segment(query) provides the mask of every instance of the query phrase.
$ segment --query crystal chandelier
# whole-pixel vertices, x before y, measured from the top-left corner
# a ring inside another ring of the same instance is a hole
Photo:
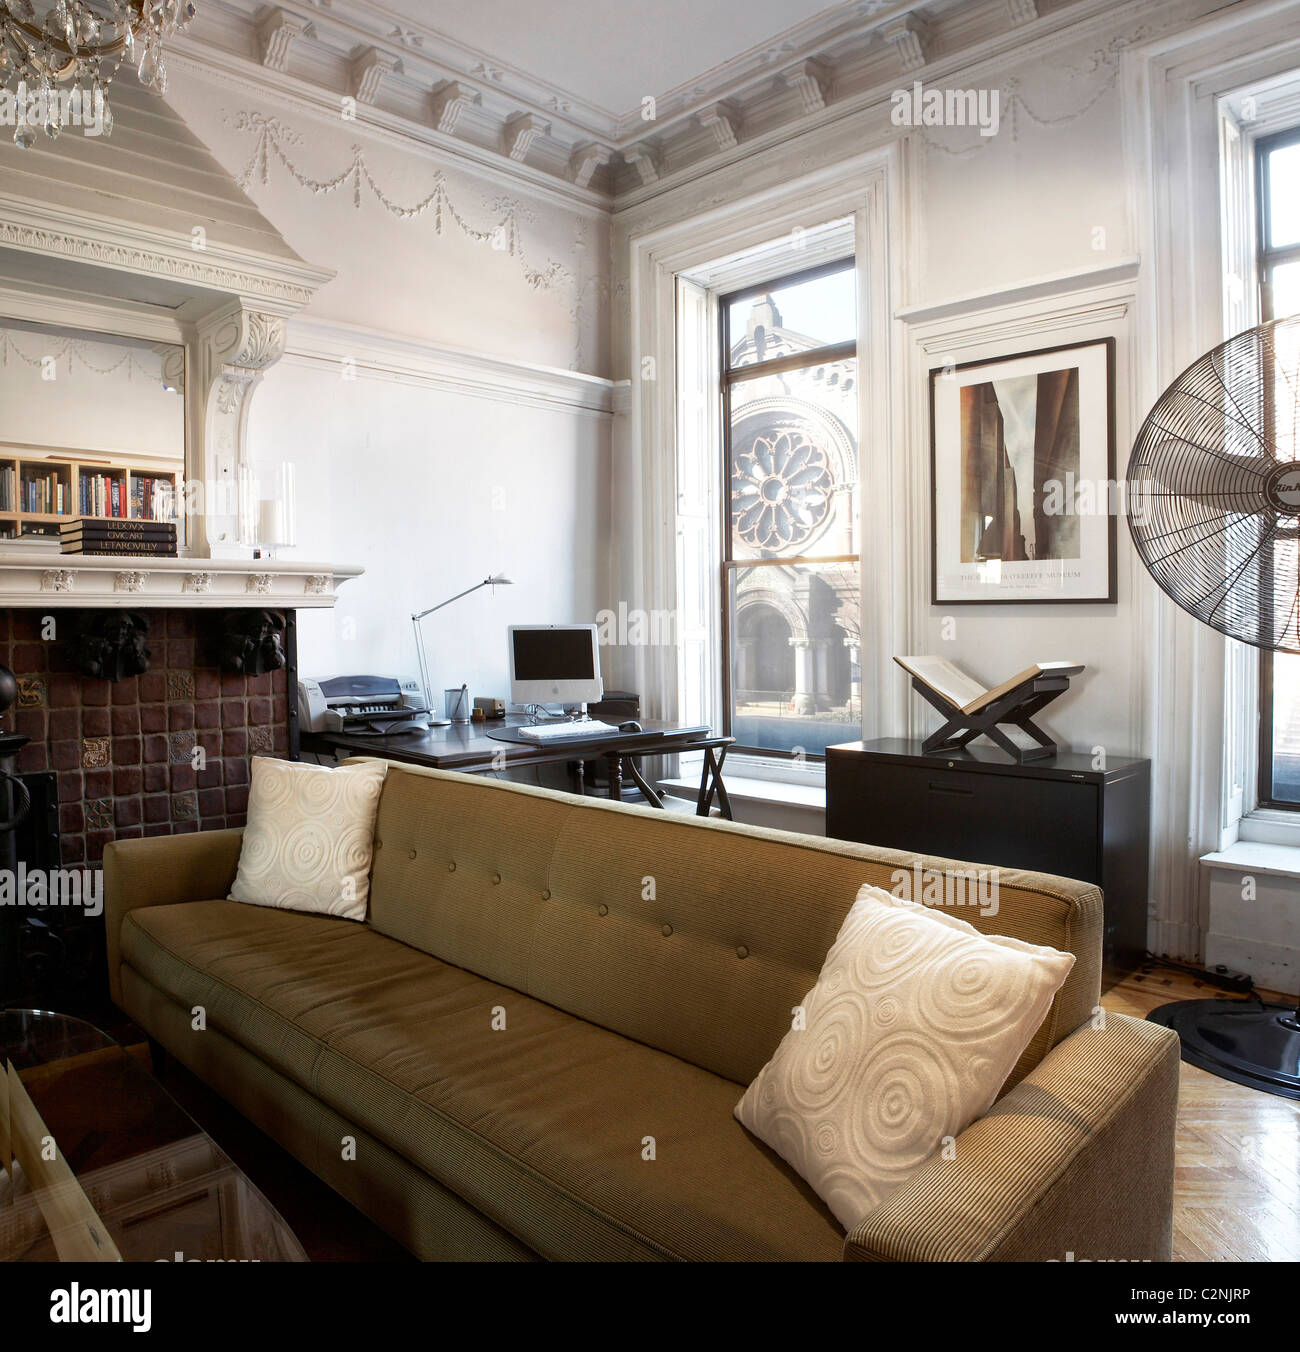
[[[191,0],[53,0],[0,0],[0,108],[13,112],[14,142],[21,148],[33,147],[40,126],[52,140],[67,122],[94,127],[93,135],[112,133],[112,114],[106,99],[107,86],[123,61],[136,62],[140,82],[162,94],[167,79],[162,57],[162,41],[188,25],[196,10]]]

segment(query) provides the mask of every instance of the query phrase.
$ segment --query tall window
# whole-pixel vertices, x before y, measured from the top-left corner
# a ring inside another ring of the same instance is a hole
[[[721,297],[723,464],[722,624],[724,721],[741,748],[787,755],[822,756],[827,745],[859,735],[861,719],[856,270],[852,258],[780,278]]]
[[[1261,314],[1264,321],[1300,313],[1300,127],[1259,141],[1256,146],[1258,173],[1258,273],[1261,291]],[[1261,688],[1259,805],[1300,809],[1300,656],[1262,652],[1260,662]]]

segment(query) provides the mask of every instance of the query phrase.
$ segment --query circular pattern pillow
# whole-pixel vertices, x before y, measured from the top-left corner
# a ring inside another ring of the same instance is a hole
[[[366,919],[376,815],[386,767],[383,761],[331,768],[256,756],[252,761],[248,812],[236,878],[228,899],[237,902],[333,915],[358,920]]]
[[[864,885],[846,917],[815,984],[796,1011],[791,1028],[734,1110],[739,1121],[786,1160],[818,1194],[848,1231],[945,1144],[993,1106],[1002,1085],[1040,1025],[1075,960],[1072,955],[1005,937],[983,935],[963,920]]]

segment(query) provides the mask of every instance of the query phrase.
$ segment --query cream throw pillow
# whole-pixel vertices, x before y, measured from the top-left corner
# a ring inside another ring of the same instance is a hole
[[[248,812],[236,877],[228,900],[362,920],[366,918],[375,821],[386,766],[382,761],[332,768],[256,756],[252,761]]]
[[[802,1006],[806,1027],[788,1032],[734,1110],[739,1121],[780,1155],[812,1186],[848,1232],[941,1147],[994,1104],[1002,1085],[1046,1015],[1052,999],[1075,963],[1073,955],[999,936],[984,936],[964,921],[864,885]]]

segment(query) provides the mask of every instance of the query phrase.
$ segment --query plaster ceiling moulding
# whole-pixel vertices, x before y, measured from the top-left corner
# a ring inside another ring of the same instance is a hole
[[[518,112],[508,118],[502,132],[502,151],[513,161],[522,163],[526,160],[530,149],[538,136],[549,135],[551,124],[534,113]]]
[[[736,100],[748,108],[753,98],[770,90],[773,79],[780,80],[783,71],[819,57],[834,57],[837,65],[842,52],[870,44],[882,21],[914,11],[932,0],[859,0],[827,9],[764,44],[754,47],[695,79],[658,96],[656,121],[661,132],[676,121],[693,120],[702,108],[722,100]],[[635,141],[643,129],[639,108],[620,116],[616,141],[621,147]]]
[[[642,186],[650,186],[658,183],[661,176],[660,158],[648,144],[643,143],[624,149],[621,153],[622,162],[633,171]]]
[[[435,28],[414,18],[362,0],[336,0],[332,6],[315,5],[311,0],[297,0],[296,9],[310,8],[314,30],[310,42],[298,44],[295,56],[308,55],[311,68],[324,74],[341,62],[345,65],[359,49],[372,49],[399,62],[398,71],[425,91],[449,80],[468,84],[501,104],[502,118],[507,104],[563,125],[574,141],[589,139],[612,140],[617,121],[604,110],[561,88],[437,32]],[[255,30],[265,10],[259,0],[221,0],[220,9],[210,0],[203,11],[212,18],[201,30],[204,40],[220,33],[220,43],[227,51],[247,51],[248,40],[239,36],[240,29]]]
[[[454,134],[464,112],[468,109],[483,102],[481,93],[467,84],[454,80],[448,80],[434,90],[431,103],[432,121],[437,130],[449,135]]]
[[[610,147],[593,142],[587,142],[574,147],[570,157],[570,175],[577,186],[584,188],[589,187],[596,172],[610,162],[613,153]]]
[[[895,48],[905,71],[910,73],[920,69],[927,63],[930,40],[929,25],[915,13],[900,16],[879,28],[881,38]]]
[[[358,54],[352,62],[349,79],[349,92],[358,102],[373,106],[377,105],[379,93],[386,77],[402,73],[403,67],[399,59],[369,46]]]
[[[722,101],[700,111],[698,118],[700,125],[712,133],[716,149],[720,151],[735,149],[738,145],[743,116],[739,105],[732,101]]]
[[[258,27],[258,42],[261,62],[265,68],[278,72],[287,70],[290,55],[295,42],[303,38],[314,38],[315,32],[314,25],[309,21],[304,21],[282,9],[274,8],[269,11]]]
[[[813,59],[801,62],[783,72],[780,78],[782,84],[798,94],[804,114],[818,113],[825,108],[830,87],[830,72],[825,62]]]

